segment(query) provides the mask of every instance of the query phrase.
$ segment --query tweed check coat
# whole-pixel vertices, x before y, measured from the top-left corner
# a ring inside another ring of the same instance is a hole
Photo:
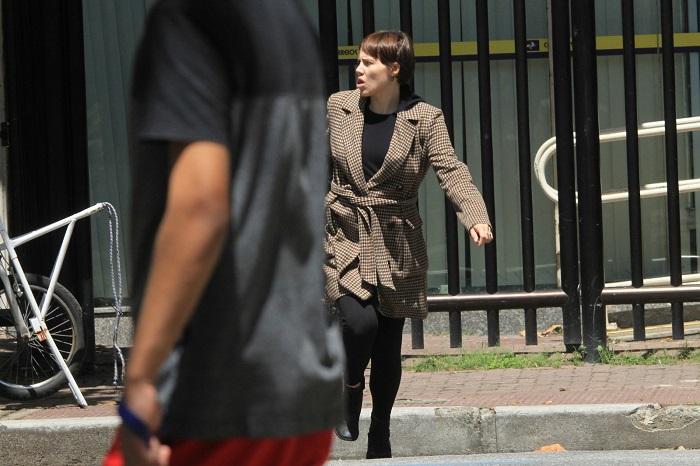
[[[389,317],[425,318],[427,314],[426,288],[427,254],[417,202],[418,190],[429,166],[433,168],[443,189],[454,206],[460,221],[468,229],[478,223],[491,224],[481,195],[473,183],[467,166],[456,158],[441,111],[423,101],[397,113],[395,127],[383,165],[369,180],[365,180],[362,162],[362,138],[366,100],[360,97],[359,90],[336,92],[328,100],[328,116],[332,171],[330,189],[326,197],[326,231],[324,272],[326,280],[326,300],[332,304],[341,296],[351,294],[363,300],[378,294],[380,312]]]

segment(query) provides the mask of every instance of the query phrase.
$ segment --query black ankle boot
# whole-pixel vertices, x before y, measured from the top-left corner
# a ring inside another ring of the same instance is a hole
[[[380,420],[372,416],[368,437],[368,442],[366,458],[368,459],[387,458],[391,458],[392,454],[390,440],[390,431],[389,420]]]
[[[346,441],[355,441],[359,436],[359,419],[362,407],[363,397],[363,393],[365,386],[364,379],[358,387],[350,387],[346,385],[344,389],[345,413],[345,421],[335,429],[336,435],[339,439]]]

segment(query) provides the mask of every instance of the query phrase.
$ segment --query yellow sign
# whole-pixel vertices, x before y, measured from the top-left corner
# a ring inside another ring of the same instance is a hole
[[[451,56],[462,57],[477,57],[477,44],[474,40],[466,42],[451,42]],[[622,42],[622,36],[616,35],[614,36],[597,36],[596,41],[597,51],[621,51],[623,47]],[[515,55],[515,42],[511,40],[494,40],[489,42],[489,55]],[[674,48],[685,48],[700,47],[700,33],[676,33],[674,37]],[[635,47],[639,49],[660,49],[662,44],[661,36],[656,34],[635,35]],[[439,57],[439,45],[435,42],[414,43],[415,55],[419,58]],[[549,53],[549,40],[545,38],[526,39],[526,49],[528,53]],[[342,46],[338,48],[338,60],[357,60],[357,46]]]

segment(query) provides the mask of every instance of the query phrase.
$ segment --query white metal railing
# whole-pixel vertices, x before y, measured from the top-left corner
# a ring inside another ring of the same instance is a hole
[[[663,276],[661,277],[644,278],[643,281],[644,285],[651,286],[670,286],[670,276]],[[700,274],[696,273],[692,274],[684,274],[682,277],[682,281],[684,285],[691,284],[700,284]],[[610,282],[606,282],[605,287],[628,287],[633,285],[631,280],[626,281]]]
[[[556,152],[556,138],[552,137],[543,143],[537,151],[534,162],[535,175],[546,196],[554,202],[558,203],[558,190],[548,183],[546,175],[547,165]],[[665,121],[655,121],[642,124],[638,129],[638,137],[643,138],[664,135],[665,131]],[[667,191],[666,182],[644,184],[640,190],[640,198],[660,197],[665,195]],[[700,116],[682,118],[677,120],[677,132],[682,133],[700,130]],[[600,133],[600,143],[626,140],[627,133],[625,129],[612,129]],[[679,181],[679,193],[700,191],[700,177]],[[627,200],[629,195],[628,191],[605,192],[601,197],[603,203],[619,202]]]
[[[547,164],[553,157],[556,152],[556,137],[552,137],[544,142],[537,151],[534,162],[534,169],[536,178],[545,194],[553,202],[558,203],[558,190],[548,183],[546,175]],[[665,121],[654,121],[641,124],[637,131],[638,137],[643,138],[665,135]],[[646,198],[661,197],[667,194],[667,182],[658,182],[646,184],[640,187],[640,198]],[[678,134],[700,130],[700,116],[676,119]],[[611,142],[626,140],[627,135],[626,128],[600,132],[600,143]],[[679,193],[700,191],[700,178],[694,178],[678,181]],[[629,191],[614,191],[601,194],[601,199],[603,203],[619,202],[628,200]],[[665,277],[644,278],[644,285],[670,285],[670,277]],[[683,284],[700,283],[700,274],[683,274]],[[607,282],[606,287],[631,286],[631,281]],[[574,146],[576,141],[574,133]]]

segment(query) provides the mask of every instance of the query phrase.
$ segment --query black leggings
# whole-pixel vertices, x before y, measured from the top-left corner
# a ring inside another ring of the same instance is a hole
[[[346,354],[346,385],[354,386],[364,381],[364,373],[371,358],[370,388],[373,404],[372,417],[388,423],[390,415],[399,387],[401,376],[401,347],[404,318],[397,319],[386,317],[378,312],[378,302],[376,298],[365,301],[360,300],[354,296],[345,295],[336,302],[343,330],[343,338]]]

